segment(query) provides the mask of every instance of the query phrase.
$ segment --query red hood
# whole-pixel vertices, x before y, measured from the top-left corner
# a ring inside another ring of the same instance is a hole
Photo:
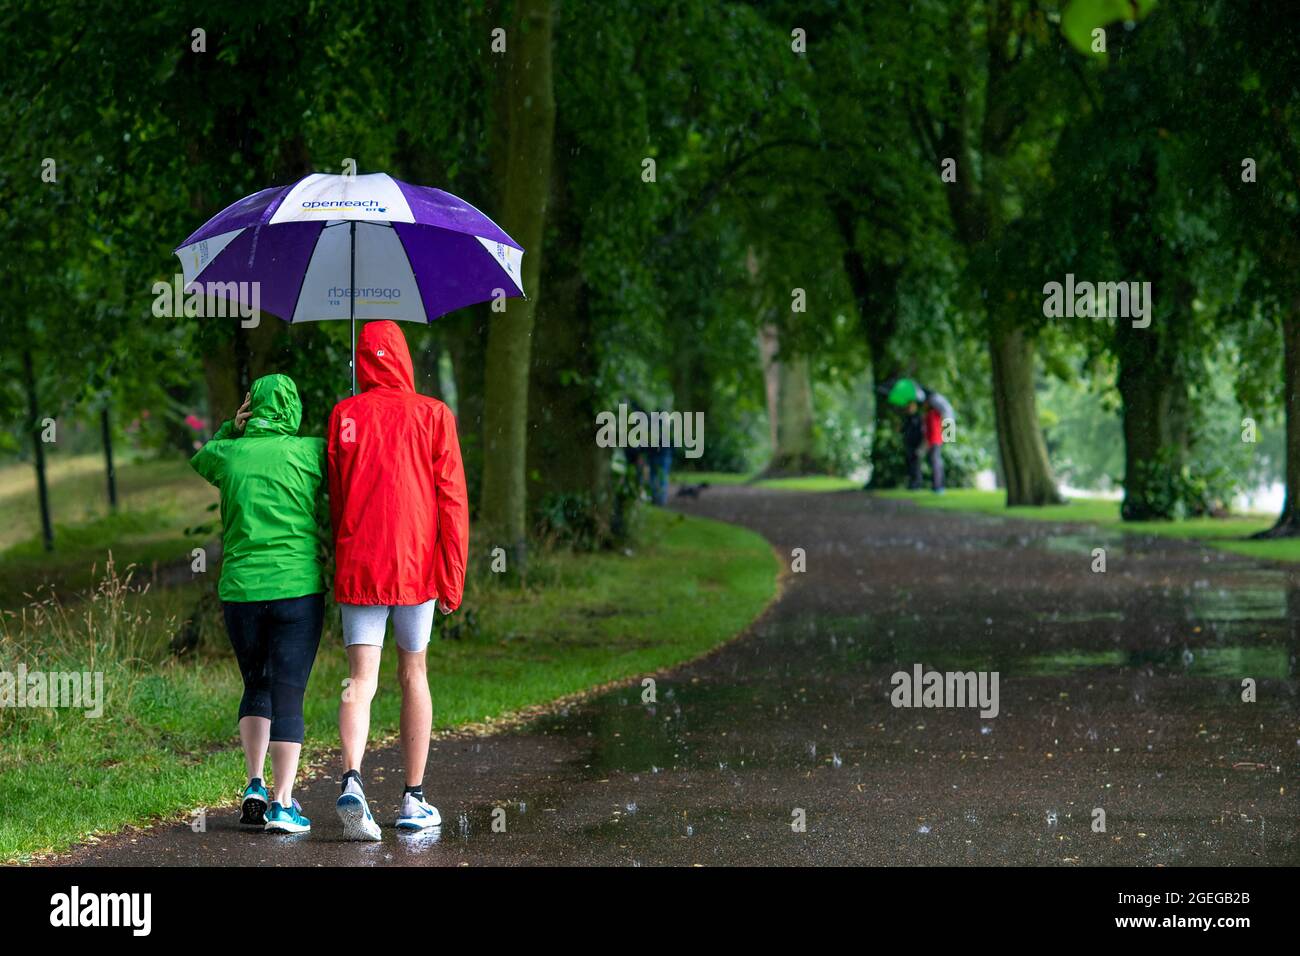
[[[396,323],[388,320],[367,322],[360,333],[357,348],[357,377],[360,390],[364,391],[378,387],[394,388],[410,392],[414,391],[413,365],[404,335]]]

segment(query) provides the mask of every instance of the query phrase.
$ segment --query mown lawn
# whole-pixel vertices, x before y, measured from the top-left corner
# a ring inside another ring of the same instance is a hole
[[[901,490],[876,492],[879,497],[912,502],[920,506],[996,516],[1070,523],[1086,523],[1134,534],[1145,534],[1196,540],[1208,545],[1259,559],[1282,561],[1300,561],[1300,539],[1287,539],[1253,541],[1250,536],[1271,526],[1274,520],[1271,516],[1245,515],[1222,518],[1199,518],[1166,522],[1125,522],[1121,520],[1119,501],[1099,499],[1075,499],[1061,505],[1038,507],[1020,506],[1007,508],[1004,492],[969,489],[950,489],[940,496],[926,490],[916,491]]]
[[[188,553],[220,531],[214,507],[218,500],[217,491],[195,475],[183,457],[122,462],[117,469],[119,511],[110,513],[105,489],[102,458],[96,455],[54,456],[47,471],[56,550],[45,552],[40,536],[40,520],[31,464],[11,464],[0,468],[0,511],[6,518],[0,525],[0,609],[17,609],[48,588],[62,595],[91,588],[103,573],[103,558],[111,551],[120,568],[134,563],[141,569],[138,578],[156,567],[187,560]]]

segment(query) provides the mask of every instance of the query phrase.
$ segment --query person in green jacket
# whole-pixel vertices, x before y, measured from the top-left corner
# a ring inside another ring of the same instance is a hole
[[[226,422],[190,461],[196,472],[219,489],[223,532],[223,555],[219,591],[227,630],[237,658],[245,687],[239,710],[239,730],[249,778],[243,797],[240,822],[273,832],[296,833],[311,829],[291,795],[304,734],[303,698],[322,634],[324,585],[319,548],[318,504],[325,481],[325,448],[323,439],[297,436],[302,412],[296,385],[288,376],[275,374],[256,379],[234,419]],[[269,747],[276,798],[269,804],[263,774]]]

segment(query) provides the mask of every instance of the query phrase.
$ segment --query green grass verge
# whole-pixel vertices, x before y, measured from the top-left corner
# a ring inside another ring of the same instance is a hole
[[[142,577],[150,568],[188,560],[189,551],[217,533],[220,522],[213,507],[218,499],[216,490],[195,475],[186,460],[179,458],[123,462],[118,468],[119,512],[110,513],[106,500],[101,458],[92,456],[56,457],[50,464],[48,481],[54,522],[55,551],[45,552],[39,533],[39,513],[31,465],[11,465],[0,468],[0,510],[10,519],[0,525],[0,608],[20,609],[47,588],[63,596],[95,587],[102,572],[105,557],[110,549],[119,567],[136,564]],[[186,536],[186,530],[200,530]]]
[[[1101,499],[1074,499],[1064,504],[1040,507],[1024,506],[1006,507],[1004,492],[969,489],[950,489],[940,496],[927,491],[883,491],[874,493],[881,498],[908,501],[924,507],[1043,521],[1091,524],[1130,534],[1145,534],[1199,541],[1207,545],[1258,559],[1288,562],[1300,560],[1300,539],[1287,539],[1252,541],[1250,536],[1271,526],[1274,520],[1269,516],[1249,515],[1164,522],[1125,522],[1120,518],[1120,502]]]
[[[673,473],[672,480],[676,482],[692,484],[707,483],[714,485],[737,485],[752,484],[757,487],[780,490],[803,491],[817,492],[846,490],[860,487],[860,483],[848,478],[826,475],[815,475],[755,480],[755,475],[713,472],[695,472],[679,471]]]
[[[64,848],[85,837],[232,800],[243,781],[242,757],[237,747],[236,714],[241,688],[237,667],[218,627],[195,657],[176,663],[160,651],[181,607],[197,593],[192,587],[88,601],[38,631],[58,630],[62,639],[37,647],[13,630],[0,630],[0,669],[13,670],[20,659],[53,670],[84,669],[93,648],[105,673],[106,705],[99,720],[68,710],[0,710],[0,787],[6,810],[0,817],[0,859],[13,861]],[[774,595],[779,564],[761,536],[735,526],[648,509],[640,543],[631,553],[553,554],[539,558],[526,586],[498,586],[471,580],[465,606],[478,614],[478,633],[458,641],[436,640],[429,649],[429,672],[436,728],[453,728],[547,702],[604,683],[643,674],[697,657],[743,630]],[[330,616],[307,694],[305,762],[322,758],[336,743],[337,699],[347,667],[334,612]],[[373,710],[372,737],[396,732],[399,702],[390,650]]]

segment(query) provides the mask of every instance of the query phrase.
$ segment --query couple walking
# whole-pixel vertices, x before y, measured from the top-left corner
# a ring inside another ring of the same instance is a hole
[[[191,460],[196,471],[220,490],[224,554],[219,589],[226,626],[245,683],[238,724],[249,779],[243,795],[241,823],[283,833],[305,833],[311,826],[292,794],[304,733],[303,699],[323,628],[325,590],[317,515],[328,482],[330,520],[335,546],[334,596],[339,608],[350,673],[339,707],[343,778],[336,806],[346,839],[378,840],[381,832],[366,800],[361,772],[388,621],[398,648],[397,676],[402,696],[400,728],[406,787],[394,822],[400,830],[421,830],[441,824],[439,813],[424,797],[423,782],[433,721],[425,657],[436,611],[453,613],[462,598],[468,543],[467,493],[454,416],[442,402],[415,392],[412,363],[404,336],[395,322],[382,321],[366,324],[357,343],[358,394],[337,403],[330,416],[326,439],[297,437],[302,407],[293,380],[281,374],[256,379],[240,409]],[[264,785],[267,752],[271,758],[274,794]]]

